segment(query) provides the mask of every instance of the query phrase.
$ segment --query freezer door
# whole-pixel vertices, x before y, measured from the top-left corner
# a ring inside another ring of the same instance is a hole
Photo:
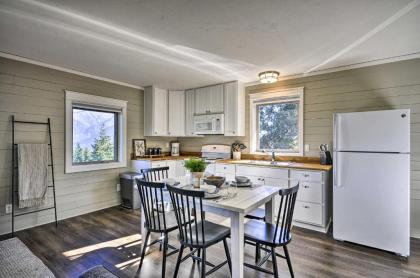
[[[335,239],[353,242],[397,253],[405,256],[409,255],[410,220],[409,216],[410,201],[409,192],[409,175],[410,163],[408,154],[395,154],[335,152],[334,169],[333,206],[333,235]]]
[[[410,153],[410,109],[400,109],[394,110],[348,113],[340,113],[334,114],[334,150],[339,151],[356,151],[379,152],[387,152]]]

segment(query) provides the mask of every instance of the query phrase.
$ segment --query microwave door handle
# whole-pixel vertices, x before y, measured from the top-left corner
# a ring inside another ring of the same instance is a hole
[[[215,118],[213,118],[212,121],[212,132],[215,133],[216,133],[218,127],[218,123],[219,119]]]

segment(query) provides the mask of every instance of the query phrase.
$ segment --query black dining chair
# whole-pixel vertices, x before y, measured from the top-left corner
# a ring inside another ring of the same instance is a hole
[[[147,230],[146,236],[143,240],[143,244],[142,249],[139,267],[137,273],[139,274],[141,269],[147,247],[149,247],[157,243],[163,246],[162,277],[165,277],[166,259],[169,256],[178,252],[178,249],[168,243],[168,234],[178,228],[178,223],[174,211],[165,211],[161,205],[163,202],[163,191],[165,187],[165,183],[151,182],[140,180],[136,180],[140,196],[141,203],[145,218],[145,227]],[[151,233],[160,233],[161,237],[147,245]],[[168,248],[174,249],[172,252],[168,253]]]
[[[256,209],[250,213],[244,216],[245,218],[250,219],[262,221],[265,221],[265,209],[261,208],[258,208]],[[260,246],[257,242],[255,245],[255,263],[257,263],[260,259],[261,254],[260,251]]]
[[[252,245],[259,246],[260,249],[266,251],[267,255],[254,265],[246,263],[244,265],[253,269],[266,273],[274,275],[275,278],[279,277],[276,257],[280,257],[286,259],[291,277],[294,277],[294,274],[287,246],[292,239],[291,234],[293,215],[299,184],[290,188],[281,189],[279,192],[280,198],[280,202],[277,221],[273,224],[255,220],[251,220],[245,224],[245,242]],[[272,258],[273,272],[261,267],[270,257]],[[279,247],[282,246],[284,251],[284,256],[276,253],[276,247]]]
[[[155,182],[163,180],[168,178],[169,168],[168,166],[164,167],[159,167],[155,168],[141,169],[141,172],[145,181],[151,182]]]
[[[179,238],[181,245],[173,277],[177,277],[178,271],[181,263],[196,253],[201,258],[197,258],[201,267],[201,278],[214,272],[227,263],[231,273],[231,261],[229,251],[227,244],[227,239],[230,235],[230,228],[205,220],[204,216],[203,205],[204,191],[190,190],[175,187],[167,185],[171,198],[178,224]],[[226,257],[225,261],[216,266],[206,260],[206,254],[207,248],[222,241],[223,241]],[[183,252],[186,247],[190,248],[190,253],[182,259]],[[206,265],[213,267],[207,273],[206,271]],[[182,223],[188,223],[184,225],[179,225]]]

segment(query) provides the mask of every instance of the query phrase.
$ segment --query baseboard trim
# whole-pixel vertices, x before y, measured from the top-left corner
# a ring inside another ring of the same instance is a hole
[[[420,230],[414,229],[412,229],[411,232],[410,237],[413,238],[420,239]]]

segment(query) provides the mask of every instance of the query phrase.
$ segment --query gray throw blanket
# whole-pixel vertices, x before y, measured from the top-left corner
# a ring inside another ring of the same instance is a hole
[[[19,196],[19,208],[31,207],[43,205],[45,202],[46,194],[48,186],[48,144],[18,144],[18,165],[19,169],[18,176],[19,186],[18,190]]]

